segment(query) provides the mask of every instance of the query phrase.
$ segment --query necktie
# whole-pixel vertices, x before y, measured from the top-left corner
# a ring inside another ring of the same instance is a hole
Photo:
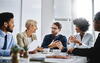
[[[7,47],[7,35],[5,35],[5,41],[2,49],[5,50]]]

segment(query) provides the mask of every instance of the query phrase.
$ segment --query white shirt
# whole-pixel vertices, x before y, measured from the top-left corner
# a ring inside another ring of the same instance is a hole
[[[90,33],[85,33],[81,41],[81,37],[79,33],[74,36],[83,44],[81,45],[75,43],[71,43],[68,45],[69,47],[80,48],[90,48],[94,46],[93,37]]]
[[[8,32],[9,33],[6,33],[1,30],[0,31],[0,50],[2,50],[2,48],[4,45],[5,39],[5,35],[7,35],[7,49],[6,47],[7,51],[9,48],[10,50],[12,46],[16,45],[16,43],[14,39],[12,34]]]
[[[28,37],[26,38],[28,42],[26,43],[30,44],[32,42],[32,38],[30,37]]]
[[[10,54],[11,48],[16,45],[17,45],[14,39],[12,34],[8,32],[9,33],[6,33],[1,30],[0,31],[0,56],[4,55],[5,56],[9,56]],[[2,49],[4,45],[5,39],[5,35],[7,35],[7,48],[4,50]]]

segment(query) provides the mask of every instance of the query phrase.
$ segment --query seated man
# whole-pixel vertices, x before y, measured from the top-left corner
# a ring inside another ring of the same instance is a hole
[[[14,18],[13,14],[8,12],[3,12],[5,13],[0,13],[0,56],[3,56],[1,55],[5,56],[9,56],[10,55],[10,51],[11,47],[15,45],[16,44],[13,38],[13,35],[9,32],[13,32],[14,24]]]
[[[42,46],[44,48],[49,48],[47,47],[54,48],[59,48],[59,49],[63,46],[60,46],[61,43],[64,47],[62,48],[65,48],[61,51],[65,52],[66,50],[64,49],[67,49],[67,44],[66,46],[67,42],[67,41],[66,37],[58,33],[60,32],[62,27],[60,23],[59,22],[55,22],[54,24],[53,22],[52,28],[51,26],[52,32],[51,30],[52,34],[49,34],[45,36],[43,41]]]

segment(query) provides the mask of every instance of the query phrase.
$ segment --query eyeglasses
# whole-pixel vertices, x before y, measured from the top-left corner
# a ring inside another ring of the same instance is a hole
[[[51,29],[57,29],[59,28],[51,27]]]

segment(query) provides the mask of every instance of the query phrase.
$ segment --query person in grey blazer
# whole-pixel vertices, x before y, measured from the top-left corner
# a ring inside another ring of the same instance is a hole
[[[26,29],[24,32],[18,33],[16,39],[17,37],[17,42],[20,47],[24,47],[27,46],[32,42],[34,41],[32,40],[37,40],[37,38],[35,34],[35,33],[37,29],[37,22],[34,20],[31,19],[27,20],[27,21],[25,25]]]

